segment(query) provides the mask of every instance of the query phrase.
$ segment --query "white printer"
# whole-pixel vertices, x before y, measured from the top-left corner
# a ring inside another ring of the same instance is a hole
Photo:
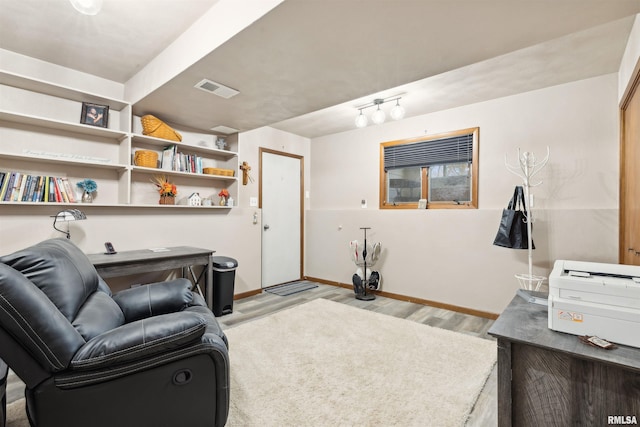
[[[548,327],[553,330],[579,335],[597,336],[611,342],[640,348],[640,266],[557,260],[549,278],[548,317]]]

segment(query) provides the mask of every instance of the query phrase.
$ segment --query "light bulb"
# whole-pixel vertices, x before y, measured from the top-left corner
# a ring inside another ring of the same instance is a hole
[[[401,106],[399,104],[399,100],[397,100],[397,102],[396,106],[394,106],[390,112],[390,116],[395,120],[399,120],[403,118],[405,114],[405,109]]]
[[[380,110],[380,106],[378,104],[378,109],[373,113],[371,118],[374,123],[377,124],[381,124],[385,122],[386,116],[383,110]]]
[[[83,14],[88,15],[96,15],[100,12],[102,5],[103,0],[70,0],[70,2],[76,10]]]
[[[368,121],[366,116],[364,115],[363,114],[361,109],[360,112],[360,113],[355,120],[355,123],[358,128],[362,128],[367,126]]]

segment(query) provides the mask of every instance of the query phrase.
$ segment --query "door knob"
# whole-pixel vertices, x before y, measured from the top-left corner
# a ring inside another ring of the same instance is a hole
[[[267,225],[263,225],[265,226],[263,227],[265,231],[269,229],[270,228],[268,224]]]

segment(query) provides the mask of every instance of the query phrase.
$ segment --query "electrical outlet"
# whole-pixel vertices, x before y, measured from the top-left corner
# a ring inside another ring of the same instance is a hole
[[[256,197],[250,197],[249,203],[250,205],[250,207],[257,207],[258,205],[258,198]]]

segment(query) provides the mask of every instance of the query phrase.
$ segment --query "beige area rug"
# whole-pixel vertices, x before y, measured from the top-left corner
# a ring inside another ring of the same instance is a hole
[[[445,330],[321,299],[318,299],[226,330],[230,345],[231,373],[231,407],[227,426],[250,427],[257,426],[463,426],[496,360],[496,346],[495,342]],[[8,406],[7,427],[28,427],[24,410],[24,398]]]
[[[353,307],[324,299],[318,299],[226,330],[230,345],[231,375],[231,407],[227,426],[463,426],[496,360],[496,346],[495,342],[445,330]]]
[[[29,427],[29,422],[28,422],[25,410],[25,399],[23,398],[7,405],[6,416],[6,427]]]

